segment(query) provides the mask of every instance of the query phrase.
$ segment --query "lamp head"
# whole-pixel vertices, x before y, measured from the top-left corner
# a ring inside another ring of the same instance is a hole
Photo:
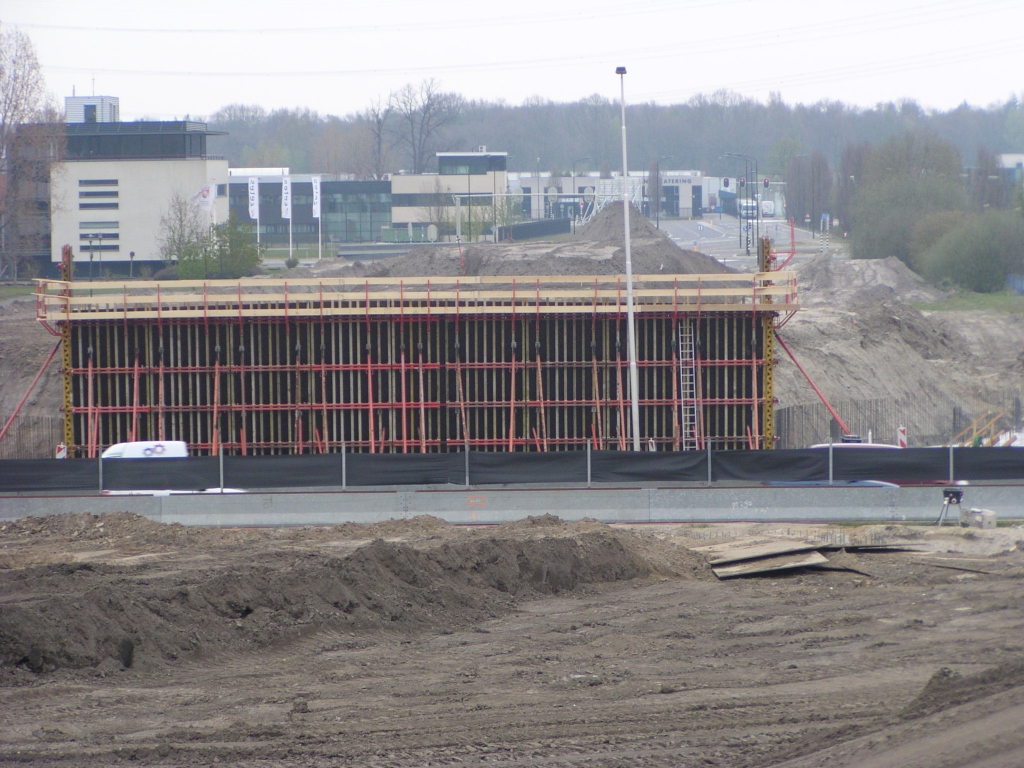
[[[619,75],[624,75],[628,72],[626,72],[626,67],[622,66],[620,66],[616,68],[616,74]]]

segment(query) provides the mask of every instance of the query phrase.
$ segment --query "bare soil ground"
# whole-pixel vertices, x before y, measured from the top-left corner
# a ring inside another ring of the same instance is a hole
[[[901,526],[831,529],[808,526],[608,526],[537,518],[499,527],[456,528],[430,517],[368,526],[263,530],[185,529],[126,515],[80,515],[21,520],[0,530],[0,763],[12,765],[305,766],[539,765],[544,766],[1015,766],[1024,764],[1024,698],[1023,529],[968,531]],[[905,552],[830,552],[829,570],[718,582],[690,547],[750,534],[838,541],[850,535],[902,544]]]

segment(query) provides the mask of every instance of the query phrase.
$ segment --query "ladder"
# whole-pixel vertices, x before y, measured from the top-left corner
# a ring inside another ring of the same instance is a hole
[[[697,366],[694,351],[694,332],[691,320],[680,321],[678,330],[681,415],[681,446],[683,450],[695,450],[699,448],[698,417],[696,401],[697,373]]]

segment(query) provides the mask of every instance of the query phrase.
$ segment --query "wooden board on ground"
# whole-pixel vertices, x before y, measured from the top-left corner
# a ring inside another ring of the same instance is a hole
[[[771,539],[760,537],[750,537],[717,544],[691,548],[696,552],[701,553],[712,566],[771,556],[811,551],[820,548],[823,544],[799,540]]]
[[[738,577],[786,570],[803,567],[820,565],[828,563],[828,559],[816,551],[788,554],[725,566],[712,568],[713,573],[721,580]]]

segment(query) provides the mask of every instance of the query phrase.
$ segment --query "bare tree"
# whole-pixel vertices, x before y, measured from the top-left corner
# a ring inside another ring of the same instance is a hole
[[[64,130],[56,130],[54,125],[60,116],[53,104],[48,101],[41,69],[31,40],[18,30],[4,31],[0,28],[0,172],[5,182],[0,190],[0,252],[6,265],[15,270],[19,261],[29,252],[39,250],[49,233],[39,220],[40,202],[49,205],[49,167],[62,153]]]
[[[169,200],[166,213],[161,216],[159,230],[160,255],[167,263],[187,261],[193,259],[209,245],[210,228],[206,218],[190,200],[179,192],[175,192]]]
[[[386,100],[378,98],[371,103],[362,116],[368,127],[372,137],[372,178],[378,180],[382,179],[390,164],[390,153],[394,146],[390,133],[391,126],[390,120],[395,108],[395,97],[390,93]]]
[[[432,152],[436,150],[440,132],[456,121],[463,107],[463,99],[459,94],[442,92],[439,83],[433,79],[428,79],[415,86],[409,83],[394,96],[394,107],[401,124],[398,135],[401,143],[408,149],[413,173],[423,173]]]

